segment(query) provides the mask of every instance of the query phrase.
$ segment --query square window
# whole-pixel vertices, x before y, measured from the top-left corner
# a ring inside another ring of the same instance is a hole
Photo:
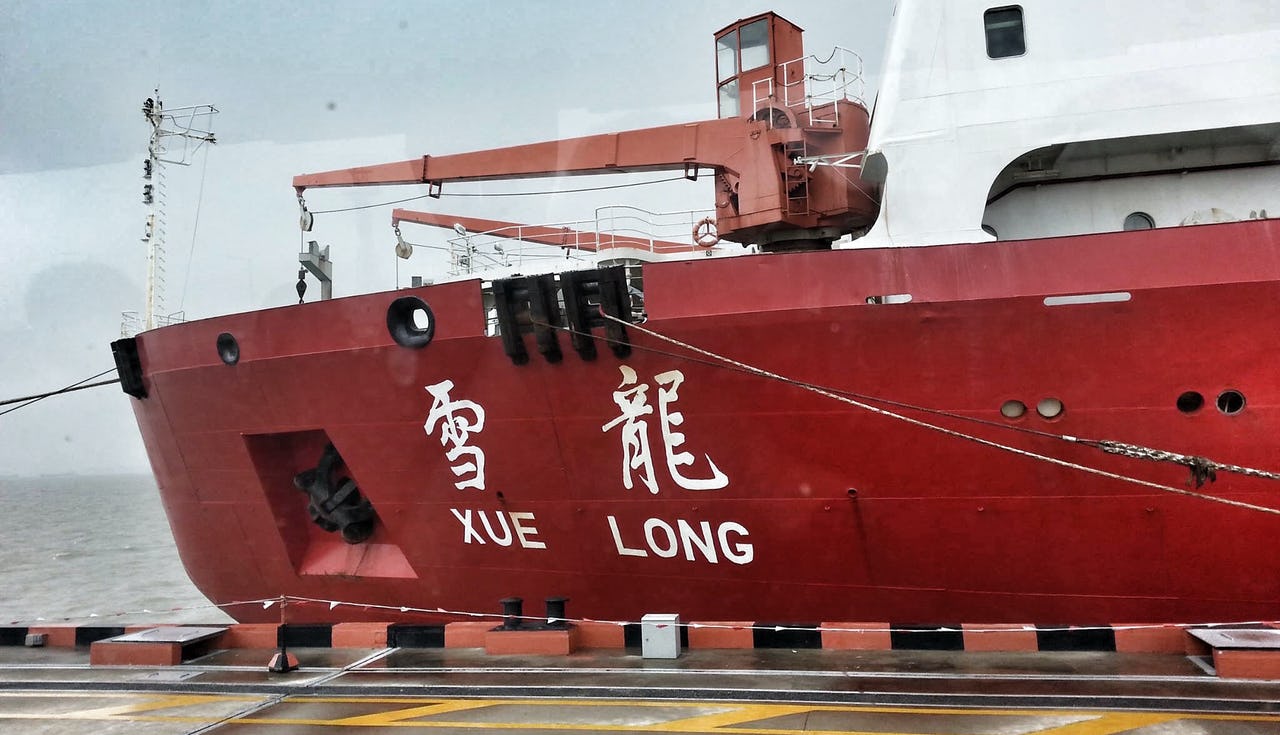
[[[1022,8],[1017,6],[988,9],[984,14],[984,22],[986,38],[986,48],[989,58],[996,59],[1023,55],[1026,50]]]

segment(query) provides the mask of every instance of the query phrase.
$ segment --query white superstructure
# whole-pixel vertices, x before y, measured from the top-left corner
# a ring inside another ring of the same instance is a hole
[[[1025,0],[1015,5],[971,0],[902,0],[895,11],[879,93],[873,112],[864,179],[883,184],[882,210],[873,229],[852,246],[907,246],[1068,235],[1280,216],[1280,5],[1272,0],[1225,0],[1215,4],[1177,0],[1157,4],[1132,0]]]

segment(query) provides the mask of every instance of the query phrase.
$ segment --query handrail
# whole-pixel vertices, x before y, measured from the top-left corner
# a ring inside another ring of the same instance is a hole
[[[478,232],[467,232],[447,239],[450,262],[449,275],[456,276],[490,268],[523,267],[525,259],[550,259],[583,260],[591,253],[599,254],[616,249],[632,249],[659,255],[702,252],[709,250],[686,240],[694,224],[702,218],[713,214],[713,210],[688,210],[672,212],[657,212],[627,205],[610,205],[596,208],[594,218],[541,224],[522,224],[512,223]],[[561,252],[547,252],[546,248],[560,248]],[[438,226],[440,222],[419,222]],[[406,218],[401,222],[414,222]]]
[[[839,105],[835,103],[841,100],[849,100],[865,105],[865,83],[862,57],[856,53],[837,44],[825,59],[818,58],[816,54],[809,54],[777,65],[782,80],[795,76],[795,81],[778,83],[779,91],[775,90],[775,81],[772,77],[754,82],[752,86],[752,114],[758,112],[765,101],[781,95],[779,102],[786,109],[802,109],[801,114],[807,116],[808,124],[823,123],[839,124]],[[815,109],[831,105],[830,117],[815,117]],[[797,64],[802,64],[800,75],[789,75],[789,71]]]

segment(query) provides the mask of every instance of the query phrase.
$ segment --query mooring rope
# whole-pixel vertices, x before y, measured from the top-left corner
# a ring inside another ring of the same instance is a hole
[[[0,412],[0,416],[7,414],[49,397],[91,388],[120,383],[119,379],[106,380],[85,385],[89,381],[115,371],[115,367],[104,371],[76,382],[63,388],[33,395],[9,399],[0,401],[0,406],[17,403],[21,404]]]
[[[602,317],[657,339],[755,375],[788,384],[876,414],[922,428],[1013,454],[1086,473],[1166,492],[1280,516],[1280,510],[1220,497],[1132,477],[1038,453],[968,434],[872,405],[818,386],[802,382],[698,347],[639,325],[618,318],[600,311]],[[1064,436],[1065,439],[1088,443],[1089,441]],[[1258,477],[1264,471],[1254,470]]]
[[[384,620],[388,622],[406,615],[428,618],[442,618],[484,620],[518,619],[524,622],[541,623],[549,620],[545,616],[525,613],[514,615],[500,612],[417,606],[345,599],[333,599],[294,595],[278,595],[274,597],[176,607],[165,610],[144,609],[61,617],[47,616],[18,618],[2,624],[9,626],[56,626],[84,621],[100,624],[110,619],[143,615],[218,609],[229,615],[231,608],[247,606],[260,607],[265,610],[286,604],[324,606],[331,612],[339,607],[358,608],[364,611],[380,611],[388,615]],[[1201,628],[1275,625],[1275,620],[1232,621],[1061,625],[1006,623],[965,631],[978,634],[1004,632],[1011,630],[1054,632],[1093,630],[1148,630],[1174,627]],[[819,630],[836,633],[888,633],[896,630],[892,624],[869,622],[836,622],[820,624],[748,622],[694,621],[680,623],[681,627],[692,629],[755,630],[778,632]],[[643,620],[567,616],[553,620],[573,624],[596,624],[622,627],[643,624]],[[940,631],[960,631],[961,625],[934,624],[924,627]],[[168,623],[157,620],[155,624],[190,625],[191,623]],[[223,626],[229,623],[219,622],[208,625]],[[282,625],[289,625],[282,614]]]

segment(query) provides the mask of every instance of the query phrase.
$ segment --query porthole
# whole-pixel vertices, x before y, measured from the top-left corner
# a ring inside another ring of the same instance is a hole
[[[1204,398],[1199,392],[1193,391],[1186,391],[1178,396],[1176,403],[1177,408],[1180,412],[1188,414],[1197,412],[1204,406]]]
[[[220,359],[227,365],[234,365],[238,362],[240,355],[240,350],[236,339],[231,333],[220,333],[216,340],[216,346]]]
[[[1144,212],[1134,212],[1127,215],[1123,223],[1123,230],[1127,231],[1146,230],[1154,228],[1154,221],[1152,217]]]
[[[1059,417],[1063,413],[1064,407],[1060,399],[1049,397],[1040,400],[1037,404],[1036,409],[1038,414],[1045,419],[1054,419]]]
[[[1218,396],[1216,405],[1219,411],[1226,415],[1234,415],[1240,413],[1245,406],[1245,398],[1242,393],[1236,390],[1225,390]]]
[[[1026,406],[1020,401],[1014,400],[1010,400],[1003,403],[1000,408],[1001,414],[1008,419],[1016,419],[1022,417],[1026,411]]]
[[[393,301],[388,307],[386,321],[389,334],[396,343],[404,347],[416,349],[424,347],[431,342],[434,335],[434,315],[428,304],[416,296],[404,296]]]

